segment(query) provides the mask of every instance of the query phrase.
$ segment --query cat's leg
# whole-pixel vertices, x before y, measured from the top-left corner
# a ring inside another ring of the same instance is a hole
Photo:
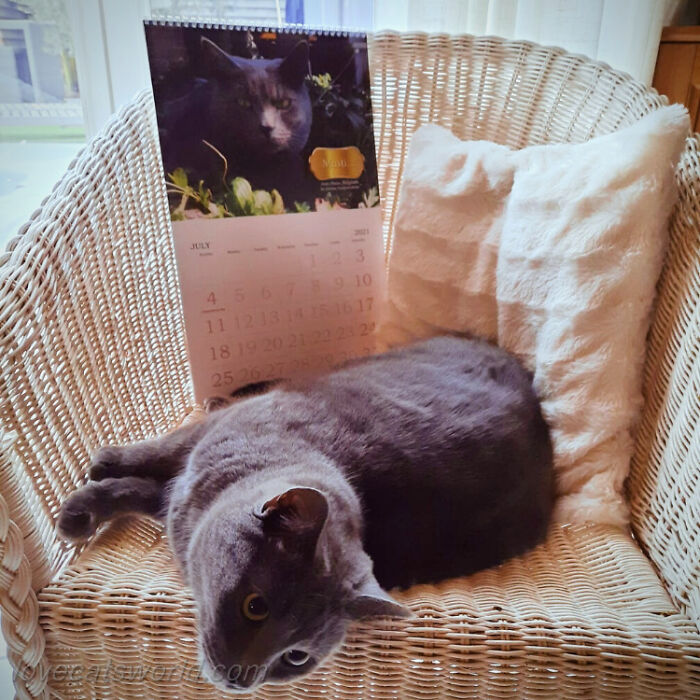
[[[207,422],[201,422],[184,427],[160,437],[124,446],[106,446],[98,450],[93,457],[89,471],[90,480],[99,481],[108,478],[121,478],[131,476],[136,476],[163,481],[173,478],[184,468],[186,458],[206,429]]]
[[[164,518],[167,508],[166,484],[152,479],[132,477],[108,478],[101,481],[90,483],[74,492],[63,502],[58,519],[57,526],[60,535],[67,540],[76,541],[84,540],[92,535],[100,524],[114,517],[129,513],[141,513],[157,518]]]

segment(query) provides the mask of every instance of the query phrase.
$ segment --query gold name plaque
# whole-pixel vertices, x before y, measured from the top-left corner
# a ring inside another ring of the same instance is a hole
[[[364,157],[356,146],[339,148],[316,147],[309,158],[310,169],[317,180],[346,179],[344,178],[356,179],[361,175],[364,169]]]

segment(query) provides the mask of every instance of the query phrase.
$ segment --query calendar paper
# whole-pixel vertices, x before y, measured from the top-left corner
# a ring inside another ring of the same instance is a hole
[[[384,262],[365,35],[252,29],[196,24],[146,23],[146,34],[192,374],[197,400],[226,395],[246,384],[330,368],[352,357],[374,352],[374,328],[384,283]]]

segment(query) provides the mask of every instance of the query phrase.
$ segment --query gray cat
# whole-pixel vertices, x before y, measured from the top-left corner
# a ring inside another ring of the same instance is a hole
[[[302,41],[283,59],[246,59],[228,54],[207,38],[202,37],[201,44],[210,64],[208,68],[212,89],[207,115],[212,139],[218,138],[220,147],[225,153],[250,155],[253,159],[272,160],[284,153],[299,154],[310,134],[312,111],[310,98],[304,82],[308,71],[308,45]]]
[[[163,104],[158,114],[162,150],[166,173],[183,166],[188,172],[190,181],[195,183],[201,179],[216,193],[222,188],[224,167],[221,157],[203,143],[211,143],[225,159],[228,180],[238,176],[246,178],[254,188],[267,190],[278,189],[289,206],[297,199],[304,199],[308,193],[307,174],[301,152],[309,138],[312,122],[312,106],[306,82],[309,66],[308,44],[300,41],[284,59],[248,59],[228,54],[208,38],[201,37],[197,65],[204,78],[195,81],[190,90],[174,99],[164,96],[156,101]]]
[[[384,590],[466,574],[525,552],[545,537],[553,501],[552,448],[530,376],[511,355],[481,340],[440,337],[378,355],[353,361],[329,374],[281,384],[266,393],[244,399],[211,414],[205,422],[129,447],[105,447],[96,454],[90,472],[91,483],[71,495],[63,505],[57,526],[64,537],[78,541],[92,535],[101,522],[126,512],[141,512],[166,520],[171,545],[196,602],[205,672],[223,688],[245,690],[265,682],[285,682],[310,672],[340,644],[351,620],[376,616],[404,616],[410,613]]]

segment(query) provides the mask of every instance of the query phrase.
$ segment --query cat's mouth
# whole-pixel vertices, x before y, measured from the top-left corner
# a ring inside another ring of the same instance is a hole
[[[264,667],[243,667],[235,665],[228,667],[224,667],[220,665],[213,667],[206,663],[203,668],[205,677],[214,685],[219,688],[224,690],[231,691],[248,692],[265,682],[266,670]]]
[[[278,155],[286,151],[288,146],[287,142],[283,142],[276,139],[272,137],[267,137],[265,142],[268,155]]]
[[[204,676],[214,685],[221,689],[228,691],[248,692],[252,689],[264,683],[267,675],[267,667],[255,665],[227,664],[215,661],[210,649],[205,645],[201,646],[202,661],[201,665]]]

